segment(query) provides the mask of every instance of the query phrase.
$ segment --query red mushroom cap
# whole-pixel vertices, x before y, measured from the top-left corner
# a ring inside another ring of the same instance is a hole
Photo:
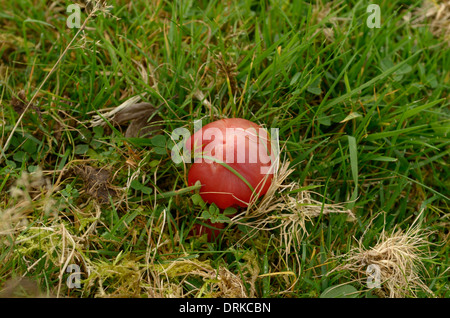
[[[199,193],[206,203],[215,203],[219,208],[224,209],[228,207],[247,207],[252,200],[265,194],[270,186],[273,175],[271,171],[273,156],[271,152],[271,142],[268,132],[260,126],[248,120],[239,118],[222,119],[208,124],[194,134],[187,142],[187,147],[194,151],[194,161],[188,173],[188,184],[193,186],[198,180],[203,185]]]

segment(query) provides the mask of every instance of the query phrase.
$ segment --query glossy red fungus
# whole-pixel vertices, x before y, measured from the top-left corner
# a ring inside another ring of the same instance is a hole
[[[266,129],[248,120],[239,118],[232,118],[215,121],[204,126],[187,140],[187,146],[194,153],[194,160],[188,173],[188,184],[193,185],[199,180],[202,186],[199,193],[204,201],[208,203],[215,203],[219,208],[224,209],[231,207],[247,207],[249,203],[266,193],[271,183],[273,175],[272,166],[274,158],[272,153],[270,136]]]

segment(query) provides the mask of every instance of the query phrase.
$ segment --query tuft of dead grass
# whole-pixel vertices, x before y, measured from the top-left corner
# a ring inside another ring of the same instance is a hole
[[[377,269],[379,281],[379,289],[378,286],[373,290],[378,296],[392,298],[416,297],[419,290],[424,291],[430,295],[434,296],[432,292],[424,282],[421,277],[426,274],[426,269],[423,263],[424,260],[430,258],[429,251],[430,242],[427,239],[431,232],[422,228],[417,224],[413,225],[405,231],[395,227],[390,233],[383,230],[375,245],[367,248],[362,245],[363,237],[358,241],[358,245],[345,254],[336,258],[342,263],[330,272],[341,271],[347,270],[354,273],[357,281],[364,285],[368,277],[368,266]]]
[[[428,26],[433,35],[437,37],[442,37],[450,45],[450,0],[444,0],[440,1],[436,0],[424,0],[421,6],[416,9],[412,14],[405,16],[405,19],[411,21],[413,27],[417,27]]]

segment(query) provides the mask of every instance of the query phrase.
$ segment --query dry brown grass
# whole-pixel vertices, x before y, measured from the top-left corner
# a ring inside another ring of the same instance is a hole
[[[356,280],[365,286],[368,276],[367,269],[369,265],[376,266],[379,270],[379,278],[380,288],[375,288],[374,291],[378,296],[392,298],[416,297],[418,291],[423,291],[434,297],[432,292],[423,280],[423,277],[427,275],[423,261],[430,258],[429,250],[431,243],[427,239],[431,232],[420,227],[419,224],[413,224],[405,232],[397,227],[389,233],[383,230],[375,245],[367,248],[362,243],[363,237],[358,240],[357,245],[344,255],[337,257],[337,260],[342,263],[330,272],[347,270],[351,272],[356,276]]]
[[[404,18],[411,21],[413,27],[417,27],[428,26],[435,37],[442,37],[446,41],[448,46],[450,43],[450,0],[444,0],[440,1],[436,0],[424,0],[421,6],[415,10],[412,14],[406,15]]]

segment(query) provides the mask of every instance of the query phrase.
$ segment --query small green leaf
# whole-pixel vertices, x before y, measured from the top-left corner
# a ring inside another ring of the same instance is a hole
[[[292,78],[290,82],[290,86],[291,85],[295,84],[298,80],[301,74],[301,72],[297,72]]]
[[[13,158],[15,161],[19,162],[23,162],[27,160],[27,153],[26,153],[23,151],[18,151],[14,153]]]
[[[320,87],[309,86],[307,89],[307,91],[315,95],[319,95],[323,92],[322,91]]]
[[[153,188],[147,187],[148,186],[143,186],[141,190],[142,193],[143,191],[143,193],[148,195],[152,193],[153,192]]]
[[[380,66],[383,71],[386,71],[394,67],[395,66],[391,59],[388,56],[380,61]]]
[[[412,67],[408,64],[406,64],[402,65],[396,72],[393,73],[396,74],[401,75],[406,74],[412,71]]]
[[[427,84],[429,84],[432,89],[433,87],[433,89],[437,87],[438,86],[438,82],[437,78],[435,74],[429,74],[426,78]]]
[[[133,190],[139,190],[137,191],[143,190],[141,189],[145,186],[136,179],[134,179],[130,184],[131,188],[135,189]]]
[[[143,192],[145,194],[150,194],[153,192],[153,188],[148,187],[144,185],[139,181],[135,179],[130,184],[131,188],[132,188],[135,190]]]
[[[330,126],[331,124],[331,120],[329,116],[322,116],[318,118],[317,119],[318,123],[322,124],[320,125]]]
[[[209,211],[211,215],[217,215],[219,211],[218,207],[214,204],[211,204],[209,208]]]
[[[149,164],[150,167],[153,168],[157,166],[160,162],[160,160],[152,160]]]
[[[93,126],[93,131],[96,138],[99,138],[103,137],[104,132],[104,128],[101,126],[95,126],[94,128]]]
[[[23,150],[29,154],[33,154],[35,153],[37,149],[37,145],[33,140],[29,139],[27,139],[24,143],[22,147]]]
[[[28,166],[28,171],[31,173],[36,172],[38,168],[38,166],[33,165],[29,165],[31,166]]]
[[[199,194],[196,193],[191,196],[191,200],[192,199],[194,205],[197,205],[204,206],[205,203],[202,198]]]
[[[307,87],[307,91],[311,93],[316,95],[320,95],[322,92],[321,87],[320,89],[321,77],[317,78]]]
[[[166,146],[166,139],[164,135],[157,135],[153,137],[152,136],[151,143],[156,147],[165,148]]]
[[[236,214],[237,210],[238,209],[231,207],[229,207],[225,209],[223,213],[225,215],[232,215]]]
[[[211,222],[216,223],[228,223],[230,220],[230,218],[222,214],[219,214],[219,215],[211,217]]]
[[[87,142],[91,140],[92,138],[92,133],[89,129],[85,128],[81,128],[79,131],[79,136],[82,141]]]
[[[15,161],[10,160],[6,160],[5,162],[7,166],[13,169],[14,169],[17,167],[17,163],[16,165]]]
[[[201,218],[204,219],[210,219],[212,217],[209,211],[208,210],[204,210],[201,215]]]
[[[101,141],[95,140],[91,140],[90,145],[93,149],[98,149],[104,144],[100,142]]]
[[[154,147],[153,150],[154,150],[156,154],[163,155],[167,154],[167,152],[166,148],[156,147]]]
[[[79,144],[75,146],[75,148],[74,153],[79,155],[87,153],[87,152],[89,149],[89,145],[87,144]]]

